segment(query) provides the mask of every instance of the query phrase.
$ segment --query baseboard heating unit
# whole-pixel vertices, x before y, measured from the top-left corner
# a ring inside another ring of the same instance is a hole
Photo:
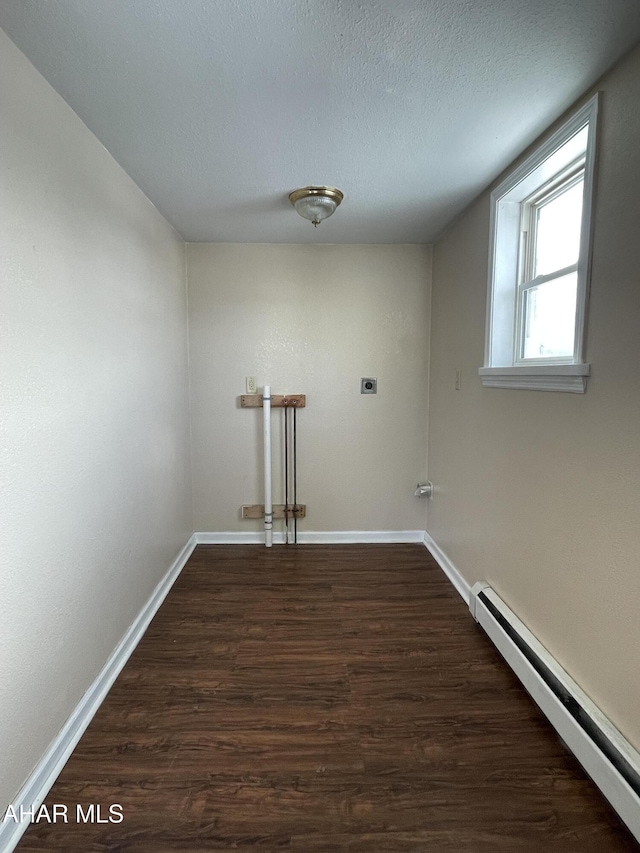
[[[640,755],[560,665],[487,583],[476,583],[471,590],[470,609],[475,620],[479,623],[563,740],[636,838],[640,842]]]

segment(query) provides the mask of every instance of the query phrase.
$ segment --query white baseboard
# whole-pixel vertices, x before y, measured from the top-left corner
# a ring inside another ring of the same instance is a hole
[[[139,642],[152,619],[167,595],[196,546],[196,537],[192,535],[150,597],[130,627],[76,707],[59,733],[44,754],[12,803],[16,813],[20,815],[20,808],[27,809],[40,806],[116,679]],[[15,823],[12,819],[0,823],[0,852],[12,853],[30,822]]]
[[[470,599],[470,584],[466,581],[452,562],[427,532],[425,532],[423,538],[424,544],[451,582],[468,606]]]
[[[392,530],[390,531],[298,531],[298,544],[354,544],[377,543],[419,543],[424,541],[424,530]],[[194,534],[197,544],[264,544],[264,534],[260,531],[241,531],[239,532],[198,532]],[[278,531],[273,534],[273,544],[284,544],[284,534]]]

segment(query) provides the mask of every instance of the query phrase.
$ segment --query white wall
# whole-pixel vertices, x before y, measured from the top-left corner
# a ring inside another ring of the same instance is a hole
[[[306,393],[308,407],[298,413],[298,502],[307,504],[307,518],[300,522],[299,531],[386,530],[425,530],[425,502],[413,496],[415,485],[426,473],[426,440],[429,307],[430,295],[430,250],[427,246],[188,244],[188,262],[192,400],[192,444],[195,526],[203,531],[258,531],[261,522],[240,519],[239,508],[244,503],[262,503],[261,410],[241,410],[238,403],[247,375],[256,376],[259,387],[268,382],[275,393]],[[378,377],[378,395],[360,395],[360,377]],[[285,502],[276,475],[274,501]],[[273,413],[276,434],[282,411]],[[277,453],[273,469],[280,471]]]
[[[429,508],[428,531],[470,583],[486,578],[638,749],[640,745],[640,717],[638,713],[640,642],[640,523],[640,161],[637,154],[640,130],[640,48],[603,79],[602,123],[596,196],[593,265],[586,359],[593,367],[586,395],[482,388],[477,372],[483,361],[488,252],[489,194],[485,193],[434,247],[429,445],[430,475],[438,491]],[[455,369],[462,369],[462,389],[454,391]]]
[[[2,273],[1,386],[2,414],[2,500],[0,627],[2,658],[0,685],[0,814],[11,800],[125,632],[191,533],[188,451],[186,317],[183,243],[129,178],[6,36],[0,32],[0,266]]]

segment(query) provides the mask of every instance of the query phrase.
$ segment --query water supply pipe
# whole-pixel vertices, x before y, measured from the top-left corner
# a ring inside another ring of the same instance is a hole
[[[264,502],[264,515],[265,547],[272,547],[273,541],[273,520],[272,497],[271,444],[271,391],[269,385],[265,385],[263,389],[264,443],[264,485],[265,489]]]

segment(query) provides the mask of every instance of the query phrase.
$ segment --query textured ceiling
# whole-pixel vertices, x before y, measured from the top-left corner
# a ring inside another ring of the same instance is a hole
[[[1,0],[0,24],[182,235],[189,241],[422,243],[432,241],[484,186],[640,37],[640,2],[634,0],[286,0]],[[296,215],[286,197],[291,189],[313,183],[339,186],[346,199],[336,215],[316,229]]]

